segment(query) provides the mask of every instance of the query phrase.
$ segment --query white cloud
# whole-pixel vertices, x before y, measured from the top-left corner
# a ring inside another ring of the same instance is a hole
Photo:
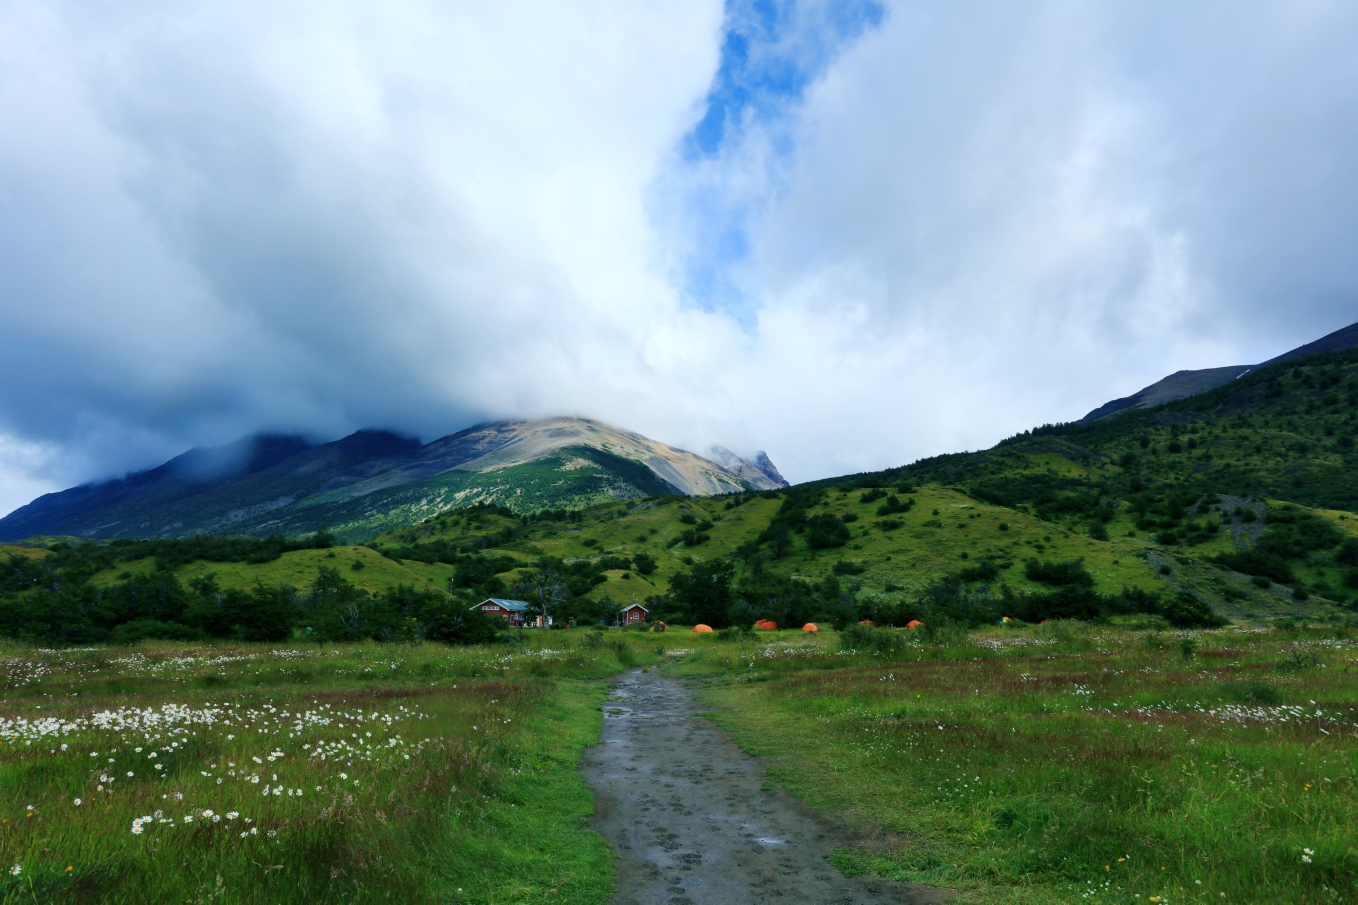
[[[746,452],[763,446],[792,480],[903,463],[919,456],[983,445],[1035,423],[1072,417],[1174,370],[1259,360],[1352,321],[1358,278],[1358,84],[1355,13],[1339,3],[1229,5],[889,4],[882,23],[841,44],[780,36],[777,61],[806,49],[808,70],[829,66],[800,100],[793,91],[696,162],[680,153],[718,68],[724,10],[714,2],[319,3],[128,3],[113,7],[17,0],[0,21],[0,145],[0,433],[0,510],[32,491],[158,462],[194,443],[226,441],[254,429],[291,429],[331,436],[362,426],[394,427],[430,438],[481,418],[571,413],[595,416],[701,452],[715,441]],[[688,275],[706,269],[731,292],[695,297]],[[828,28],[835,0],[820,0],[794,27]]]
[[[1358,211],[1348,198],[1358,180],[1358,87],[1348,43],[1358,31],[1354,12],[1338,4],[1256,6],[1242,18],[1237,7],[939,4],[891,4],[884,25],[845,53],[808,95],[791,154],[769,162],[782,181],[747,230],[753,249],[740,280],[759,296],[758,349],[738,378],[762,386],[739,407],[753,412],[765,386],[779,386],[786,399],[754,414],[750,422],[787,472],[799,478],[897,464],[920,456],[983,446],[1034,424],[1072,418],[1180,368],[1254,362],[1357,320],[1358,261],[1344,249],[1358,239]],[[766,153],[757,133],[748,141],[754,155]]]

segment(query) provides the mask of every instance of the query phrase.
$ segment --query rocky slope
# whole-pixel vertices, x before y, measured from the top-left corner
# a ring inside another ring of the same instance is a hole
[[[425,444],[384,431],[361,431],[337,441],[320,445],[296,436],[259,435],[223,447],[192,450],[161,466],[117,480],[82,486],[41,498],[0,520],[0,541],[42,535],[119,538],[187,536],[196,533],[301,534],[326,524],[355,539],[412,522],[444,509],[494,502],[525,512],[546,508],[576,508],[605,501],[675,493],[699,496],[787,486],[763,453],[756,465],[727,452],[722,463],[584,418],[556,418],[533,421],[504,421],[477,426]]]

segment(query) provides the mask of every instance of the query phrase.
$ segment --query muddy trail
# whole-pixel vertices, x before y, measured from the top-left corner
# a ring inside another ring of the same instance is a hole
[[[659,671],[634,670],[617,682],[606,706],[601,743],[587,752],[582,768],[597,800],[593,827],[613,848],[619,873],[615,905],[740,905],[747,903],[874,905],[915,905],[944,901],[943,890],[864,878],[847,878],[831,867],[825,857],[846,840],[843,832],[792,798],[765,789],[761,762],[741,752],[724,732],[700,715],[684,683]]]

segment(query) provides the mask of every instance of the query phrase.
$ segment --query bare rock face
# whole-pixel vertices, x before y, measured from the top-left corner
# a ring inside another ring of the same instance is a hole
[[[765,452],[761,450],[756,453],[754,463],[755,467],[779,487],[786,487],[790,485],[783,477]]]
[[[724,447],[718,445],[712,447],[710,451],[711,458],[725,469],[758,489],[774,489],[789,486],[788,482],[783,478],[764,451],[758,451],[753,461],[746,460]]]

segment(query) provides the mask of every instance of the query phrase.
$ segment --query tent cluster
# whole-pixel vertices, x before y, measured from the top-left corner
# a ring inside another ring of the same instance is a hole
[[[778,627],[776,622],[766,619],[760,619],[754,623],[754,629],[759,630],[776,631]]]

